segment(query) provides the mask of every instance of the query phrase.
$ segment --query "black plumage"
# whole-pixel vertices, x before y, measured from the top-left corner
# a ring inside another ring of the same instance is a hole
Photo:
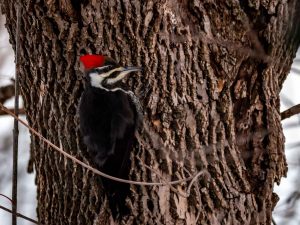
[[[108,158],[113,155],[123,160],[123,155],[127,152],[125,150],[131,147],[131,146],[126,147],[128,143],[132,143],[131,139],[134,137],[135,123],[136,112],[133,109],[130,97],[121,90],[110,92],[94,87],[89,87],[83,92],[80,103],[80,126],[84,142],[87,146],[89,151],[92,155],[96,164],[101,167],[105,165]]]

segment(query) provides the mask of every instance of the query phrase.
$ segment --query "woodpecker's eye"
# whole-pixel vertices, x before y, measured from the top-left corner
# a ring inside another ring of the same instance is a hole
[[[103,71],[100,69],[95,69],[95,71],[99,74]]]
[[[118,71],[116,71],[112,73],[109,77],[110,79],[115,78],[119,75],[120,72]]]

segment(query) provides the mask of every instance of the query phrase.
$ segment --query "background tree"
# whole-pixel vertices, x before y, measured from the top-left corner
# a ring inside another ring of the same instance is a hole
[[[79,66],[78,57],[85,52],[107,54],[123,64],[143,66],[144,74],[131,78],[128,84],[141,99],[145,114],[144,128],[139,134],[137,147],[132,154],[131,173],[132,180],[160,181],[161,176],[168,180],[175,180],[187,177],[206,168],[210,176],[201,176],[193,186],[190,198],[185,198],[176,193],[188,190],[186,182],[176,186],[177,192],[172,191],[169,186],[131,186],[132,195],[127,202],[132,214],[122,219],[125,224],[270,224],[272,210],[279,198],[272,192],[274,183],[279,181],[287,170],[283,149],[284,139],[280,122],[279,93],[299,44],[299,4],[297,0],[285,2],[269,1],[181,1],[83,1],[41,1],[37,3],[28,0],[22,2],[21,49],[20,85],[29,124],[54,143],[79,158],[83,158],[85,149],[81,142],[76,110],[83,87],[81,76],[77,71]],[[32,135],[32,159],[29,168],[37,170],[38,216],[41,223],[48,224],[109,224],[111,220],[109,210],[102,194],[99,177],[68,160],[52,150],[38,138]],[[8,28],[14,46],[16,21],[16,4],[6,0],[2,0],[2,10],[6,15]],[[147,168],[145,164],[151,166],[160,176]]]

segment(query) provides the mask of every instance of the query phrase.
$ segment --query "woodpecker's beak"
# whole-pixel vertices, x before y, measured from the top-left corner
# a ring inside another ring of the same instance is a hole
[[[140,67],[132,67],[128,66],[130,67],[124,67],[123,71],[127,71],[128,73],[133,72],[140,71],[143,69]]]

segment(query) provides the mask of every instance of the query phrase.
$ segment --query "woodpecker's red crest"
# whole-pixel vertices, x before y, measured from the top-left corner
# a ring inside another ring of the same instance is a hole
[[[84,67],[84,71],[85,69],[86,71],[92,69],[103,66],[105,63],[105,59],[106,57],[102,55],[85,55],[80,57],[80,60]]]

